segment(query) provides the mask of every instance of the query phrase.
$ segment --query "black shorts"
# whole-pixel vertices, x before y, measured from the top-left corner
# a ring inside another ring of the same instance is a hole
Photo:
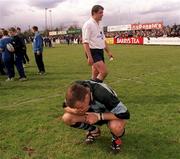
[[[92,58],[93,58],[94,63],[98,62],[99,61],[103,61],[104,63],[104,53],[103,49],[90,49]]]
[[[95,123],[95,125],[97,125],[101,126],[105,124],[108,124],[109,121],[107,120],[102,120]]]

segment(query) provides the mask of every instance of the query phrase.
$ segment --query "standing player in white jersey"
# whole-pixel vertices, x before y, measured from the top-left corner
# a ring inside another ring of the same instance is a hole
[[[83,26],[82,31],[82,35],[83,45],[87,58],[88,64],[92,66],[92,80],[96,81],[97,82],[103,82],[103,81],[107,75],[108,74],[106,66],[104,62],[104,49],[109,57],[110,58],[114,57],[112,55],[112,54],[109,49],[105,40],[105,35],[104,37],[103,29],[100,24],[100,20],[101,21],[103,16],[103,12],[104,8],[103,7],[99,5],[95,5],[94,7],[93,5],[91,12],[92,16]]]

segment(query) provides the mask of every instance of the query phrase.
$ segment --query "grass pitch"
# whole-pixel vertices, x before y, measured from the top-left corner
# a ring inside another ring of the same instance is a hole
[[[168,46],[145,46],[115,45],[110,47],[115,57],[114,61],[109,61],[106,57],[106,63],[108,67],[109,73],[105,81],[108,84],[116,91],[122,101],[128,108],[131,114],[131,118],[128,122],[126,130],[126,135],[123,139],[123,143],[122,152],[116,156],[109,153],[109,149],[111,142],[111,136],[106,126],[101,126],[102,136],[92,145],[85,145],[83,142],[85,136],[84,131],[71,128],[63,124],[58,118],[64,113],[61,104],[64,99],[65,90],[72,81],[79,80],[90,79],[90,67],[87,65],[83,50],[81,45],[56,45],[55,48],[45,48],[44,55],[44,59],[47,75],[41,76],[36,74],[37,70],[30,44],[27,50],[31,60],[29,66],[25,69],[27,73],[28,81],[24,82],[15,81],[11,82],[4,82],[6,77],[0,75],[0,158],[5,159],[84,159],[107,159],[111,158],[116,159],[176,159],[180,158],[180,51],[180,47]]]

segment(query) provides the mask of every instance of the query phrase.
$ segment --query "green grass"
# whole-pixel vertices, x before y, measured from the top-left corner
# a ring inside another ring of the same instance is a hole
[[[47,75],[43,76],[36,75],[37,70],[31,49],[28,45],[28,53],[31,59],[29,67],[26,68],[27,75],[29,80],[25,82],[20,82],[17,80],[13,82],[3,82],[7,78],[0,75],[0,158],[5,159],[101,159],[107,159],[111,158],[116,159],[180,159],[180,51],[180,47],[166,46],[123,46],[119,45],[111,46],[111,49],[115,56],[115,60],[110,62],[106,60],[109,72],[105,82],[115,89],[120,98],[128,108],[131,114],[131,118],[128,122],[126,130],[126,135],[123,139],[124,144],[121,153],[117,155],[113,155],[109,152],[109,148],[111,141],[111,136],[106,126],[102,126],[102,136],[91,146],[83,144],[84,136],[84,131],[71,128],[63,124],[58,118],[64,113],[61,104],[63,102],[65,91],[68,85],[75,80],[82,79],[90,79],[90,67],[86,64],[86,60],[81,46],[74,45],[69,47],[65,45],[58,45],[54,48],[46,48],[44,54],[44,60],[47,72]]]

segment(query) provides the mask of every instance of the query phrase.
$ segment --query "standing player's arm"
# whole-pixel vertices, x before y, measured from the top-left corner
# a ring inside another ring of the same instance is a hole
[[[109,58],[112,58],[113,57],[112,52],[111,52],[107,43],[105,39],[105,46],[104,50],[105,50]]]
[[[87,56],[88,60],[88,64],[92,65],[94,61],[93,60],[92,56],[91,55],[90,48],[88,43],[83,43],[84,50]]]

